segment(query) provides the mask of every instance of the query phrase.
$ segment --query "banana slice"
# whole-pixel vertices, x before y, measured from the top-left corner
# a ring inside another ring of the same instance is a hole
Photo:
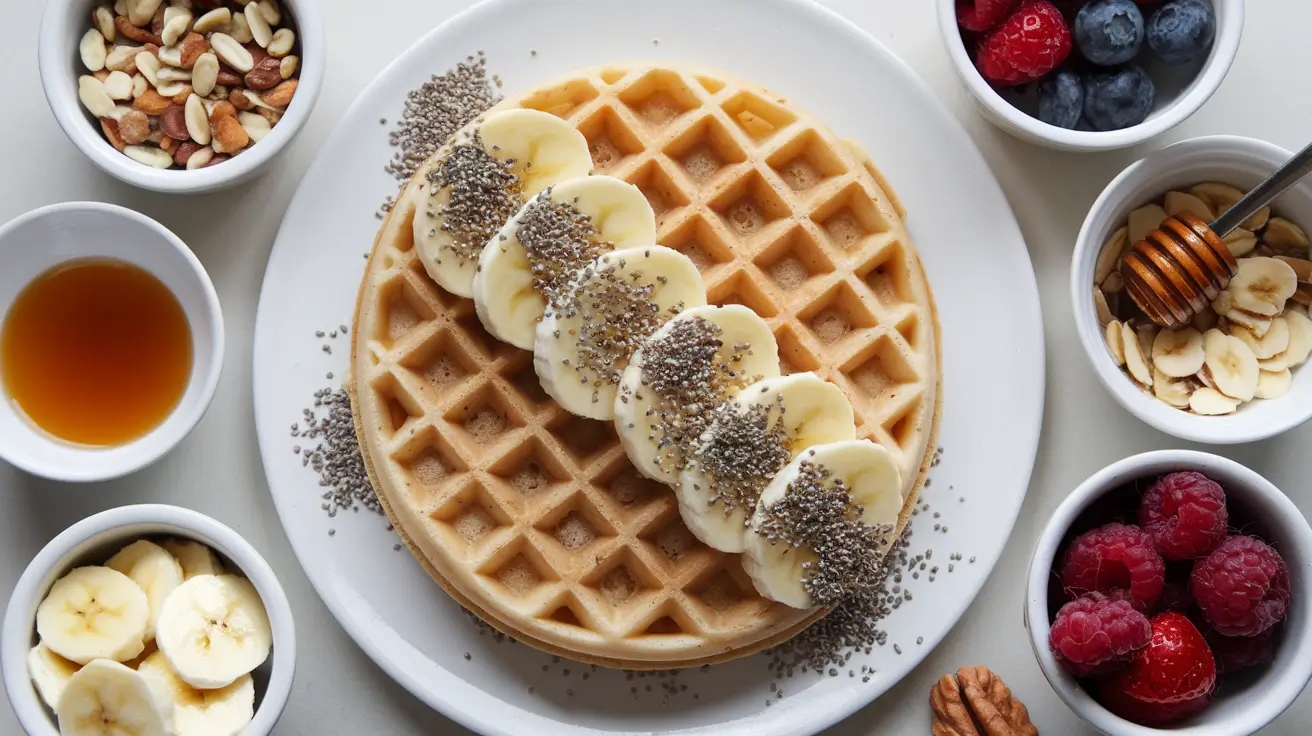
[[[890,544],[903,503],[901,475],[894,457],[883,447],[867,440],[854,440],[817,445],[806,450],[781,471],[762,493],[744,542],[743,566],[761,595],[796,608],[836,604],[850,589],[877,584],[875,573]]]
[[[1272,249],[1287,254],[1292,252],[1306,258],[1309,250],[1309,238],[1306,232],[1296,224],[1283,218],[1275,217],[1270,219],[1263,234],[1263,240]]]
[[[184,581],[200,575],[218,575],[223,574],[223,567],[214,552],[206,545],[193,540],[181,539],[168,539],[159,544],[176,559],[181,567]]]
[[[429,276],[441,287],[458,296],[471,297],[479,256],[485,245],[522,206],[526,200],[548,187],[589,173],[593,165],[585,137],[564,120],[537,110],[517,109],[490,114],[471,134],[463,134],[427,171],[426,177],[411,189],[418,205],[413,227],[416,247]]]
[[[1213,416],[1229,414],[1234,412],[1242,402],[1225,395],[1212,388],[1204,386],[1199,388],[1190,396],[1189,407],[1194,413],[1205,416]]]
[[[127,575],[146,593],[150,615],[144,639],[148,642],[154,638],[160,609],[168,595],[183,582],[183,570],[177,559],[162,547],[147,540],[138,540],[123,548],[106,562],[105,566]]]
[[[1242,327],[1237,327],[1231,330],[1229,334],[1240,339],[1247,344],[1259,360],[1271,358],[1283,352],[1288,348],[1290,339],[1290,331],[1287,320],[1282,317],[1277,317],[1271,320],[1271,325],[1263,336],[1258,337],[1248,330]]]
[[[1265,399],[1272,399],[1280,397],[1289,392],[1292,384],[1292,373],[1288,368],[1277,372],[1261,371],[1255,395],[1256,398]]]
[[[219,689],[202,690],[194,688],[179,678],[162,652],[157,652],[141,663],[138,671],[147,683],[156,699],[173,704],[173,720],[170,732],[178,736],[235,736],[252,720],[254,712],[254,682],[250,674],[243,675],[231,684]]]
[[[707,304],[705,287],[697,267],[685,255],[660,245],[614,251],[602,256],[579,272],[562,309],[549,310],[536,327],[534,366],[544,390],[565,409],[580,416],[601,420],[613,420],[618,385],[633,353],[664,323],[684,309]]]
[[[1242,401],[1248,401],[1252,399],[1257,388],[1259,377],[1259,369],[1257,360],[1252,351],[1244,341],[1213,329],[1204,335],[1205,365],[1217,390],[1229,397]]]
[[[1297,289],[1298,283],[1296,273],[1290,265],[1274,258],[1256,257],[1238,260],[1238,271],[1226,289],[1232,296],[1235,309],[1267,317],[1274,317],[1282,312],[1286,302]]]
[[[1105,330],[1104,337],[1110,352],[1117,366],[1121,366],[1125,364],[1124,340],[1122,330],[1122,323],[1114,319],[1106,325]]]
[[[183,583],[165,602],[157,631],[157,644],[177,675],[192,687],[203,689],[224,688],[262,664],[268,656],[272,645],[272,636],[266,611],[258,594],[249,581],[234,575],[200,575]]]
[[[693,451],[715,410],[749,383],[780,375],[777,343],[767,323],[751,310],[741,305],[707,306],[689,308],[659,328],[636,354],[622,376],[614,407],[616,430],[633,465],[648,478],[674,485],[685,465],[685,455]]]
[[[1258,338],[1264,337],[1269,330],[1273,322],[1273,317],[1257,315],[1238,309],[1232,309],[1224,313],[1226,319],[1246,329]]]
[[[473,296],[477,314],[488,331],[498,339],[525,350],[533,350],[536,325],[545,312],[550,296],[558,307],[575,272],[605,252],[656,243],[655,214],[646,198],[636,186],[608,176],[583,176],[544,190],[527,203],[482,250],[473,284]]]
[[[54,584],[37,609],[37,631],[41,640],[55,653],[78,664],[84,664],[99,658],[123,661],[136,657],[143,649],[150,616],[149,604],[145,592],[128,576],[107,567],[88,566],[74,569]]]
[[[1265,360],[1258,360],[1261,371],[1276,372],[1302,365],[1312,353],[1312,320],[1301,311],[1293,309],[1287,309],[1282,316],[1287,324],[1289,335],[1289,344],[1285,351]]]
[[[1236,258],[1246,256],[1256,248],[1257,244],[1257,236],[1252,232],[1241,227],[1235,229],[1224,238],[1225,243],[1232,256]]]
[[[1210,222],[1215,216],[1210,207],[1200,198],[1191,194],[1172,190],[1165,195],[1164,208],[1168,216],[1177,216],[1183,213],[1191,214],[1206,222]]]
[[[81,668],[67,683],[57,709],[60,733],[64,736],[165,736],[172,714],[171,702],[157,700],[141,675],[119,663],[99,658]]]
[[[69,680],[80,669],[80,665],[62,657],[52,651],[42,642],[33,647],[29,652],[27,662],[29,676],[42,699],[52,710],[57,708],[63,692]]]
[[[1205,358],[1202,334],[1191,327],[1179,330],[1162,330],[1156,336],[1152,345],[1152,363],[1157,370],[1169,377],[1178,378],[1194,375],[1202,368]]]
[[[1127,324],[1122,324],[1121,328],[1124,356],[1127,369],[1134,380],[1146,387],[1152,387],[1152,373],[1151,368],[1145,356],[1144,343],[1151,345],[1153,341],[1141,339],[1141,335],[1137,333]]]
[[[1193,390],[1193,386],[1190,382],[1180,378],[1169,376],[1154,368],[1152,389],[1155,397],[1172,406],[1179,408],[1188,407]]]
[[[855,439],[854,412],[841,389],[810,372],[762,380],[750,385],[719,409],[675,487],[681,515],[688,529],[705,544],[723,552],[742,552],[747,524],[760,493],[786,464],[805,449],[816,445]]]
[[[1155,204],[1150,204],[1130,212],[1128,219],[1128,243],[1132,246],[1145,238],[1150,231],[1159,227],[1166,218],[1168,213],[1160,206]]]

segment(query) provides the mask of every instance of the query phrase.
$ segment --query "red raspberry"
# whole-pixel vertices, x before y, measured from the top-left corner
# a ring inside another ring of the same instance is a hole
[[[1078,596],[1091,591],[1110,593],[1118,589],[1126,590],[1134,607],[1141,611],[1150,610],[1156,603],[1163,589],[1165,580],[1165,563],[1152,546],[1151,538],[1138,527],[1112,523],[1085,533],[1074,540],[1066,551],[1061,567],[1062,584],[1068,595]]]
[[[957,20],[960,27],[965,30],[973,32],[987,31],[1005,18],[1016,4],[1018,0],[958,0],[956,7]]]
[[[1250,536],[1234,536],[1227,539],[1207,557],[1196,563],[1191,577],[1190,588],[1204,618],[1218,633],[1229,636],[1257,636],[1284,619],[1287,613],[1290,599],[1288,568],[1278,552],[1261,540]]]
[[[1113,599],[1100,593],[1092,592],[1064,605],[1058,612],[1050,630],[1049,645],[1055,657],[1075,676],[1083,677],[1106,674],[1129,662],[1137,650],[1147,645],[1151,634],[1151,627],[1148,619],[1127,601]]]
[[[1027,0],[1017,11],[979,41],[977,47],[976,66],[987,81],[1000,86],[1012,86],[1041,78],[1061,65],[1070,54],[1072,43],[1069,27],[1058,9],[1048,0]]]
[[[1226,505],[1226,497],[1220,485],[1200,473],[1190,471],[1169,474],[1161,478],[1145,493],[1139,511],[1139,525],[1152,537],[1155,548],[1166,560],[1188,560],[1205,556],[1224,540],[1228,532],[1229,517]]]
[[[1216,684],[1216,666],[1214,658],[1202,634],[1185,616],[1175,612],[1164,612],[1151,619],[1152,634],[1149,644],[1138,651],[1127,669],[1104,680],[1101,689],[1102,702],[1109,710],[1128,720],[1148,726],[1162,726],[1196,714],[1209,704]]]
[[[1219,669],[1226,673],[1232,673],[1239,670],[1261,664],[1270,659],[1273,649],[1272,637],[1274,629],[1269,630],[1253,637],[1237,637],[1225,636],[1209,630],[1205,637],[1213,652]]]

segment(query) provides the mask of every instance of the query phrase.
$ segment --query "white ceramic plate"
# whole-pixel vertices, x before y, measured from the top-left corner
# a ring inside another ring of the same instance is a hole
[[[268,265],[258,317],[254,353],[255,414],[268,482],[292,546],[318,592],[347,631],[382,668],[420,699],[472,729],[488,734],[697,733],[768,735],[814,733],[859,709],[901,679],[938,644],[973,600],[1003,548],[1027,489],[1040,431],[1044,381],[1043,338],[1036,282],[1018,226],[988,166],[963,130],[907,67],[868,35],[819,6],[792,0],[656,0],[624,3],[604,0],[492,0],[448,21],[399,58],[357,101],[322,148],[289,209]],[[381,169],[392,153],[379,117],[397,118],[407,91],[481,48],[508,91],[523,89],[578,67],[655,58],[708,65],[765,85],[823,118],[839,135],[860,140],[895,187],[909,213],[909,223],[941,309],[946,399],[942,429],[943,458],[924,497],[942,517],[918,516],[912,551],[936,550],[937,582],[909,580],[916,597],[884,621],[889,644],[849,663],[875,667],[871,680],[798,674],[782,683],[787,697],[767,708],[771,679],[764,655],[677,676],[674,695],[666,697],[660,680],[562,663],[519,644],[495,642],[480,631],[404,551],[397,552],[383,519],[361,513],[329,520],[322,510],[317,476],[303,468],[288,431],[329,371],[345,376],[349,345],[340,337],[331,356],[322,352],[314,331],[350,322],[358,283],[378,225],[372,213],[397,187]],[[967,558],[946,574],[953,551]],[[999,344],[997,324],[1008,325],[1008,338]]]

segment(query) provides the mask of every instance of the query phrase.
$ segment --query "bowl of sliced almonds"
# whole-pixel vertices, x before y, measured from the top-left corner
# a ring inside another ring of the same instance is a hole
[[[1208,223],[1291,157],[1291,152],[1269,143],[1240,137],[1216,136],[1188,140],[1166,147],[1131,165],[1109,184],[1092,208],[1078,237],[1071,270],[1073,310],[1082,344],[1100,380],[1125,408],[1155,428],[1186,440],[1218,444],[1251,442],[1279,434],[1312,418],[1312,371],[1301,368],[1312,353],[1312,320],[1307,313],[1312,300],[1312,260],[1307,229],[1312,228],[1312,184],[1300,183],[1224,238],[1239,265],[1238,273],[1189,326],[1169,331],[1154,324],[1130,299],[1120,272],[1121,259],[1130,247],[1169,216],[1189,213]]]
[[[324,36],[317,3],[291,0],[48,0],[40,31],[39,64],[43,88],[54,116],[71,141],[101,169],[130,185],[168,193],[196,193],[225,188],[249,179],[283,151],[307,121],[320,90],[324,65]]]

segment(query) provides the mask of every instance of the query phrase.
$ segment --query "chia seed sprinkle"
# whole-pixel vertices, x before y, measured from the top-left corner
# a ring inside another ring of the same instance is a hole
[[[749,519],[753,513],[760,493],[768,483],[790,460],[785,427],[781,420],[772,420],[772,409],[777,408],[779,418],[785,412],[781,395],[776,395],[774,402],[753,404],[745,411],[740,411],[735,404],[725,404],[716,412],[706,443],[697,449],[692,460],[700,465],[711,486],[708,491],[710,505],[722,502],[726,516],[734,509],[741,508]]]
[[[427,213],[430,217],[441,220],[440,229],[451,236],[451,240],[443,247],[461,261],[477,258],[483,247],[523,205],[522,180],[514,173],[515,159],[498,159],[486,150],[476,130],[472,141],[454,145],[442,161],[436,164],[428,175],[431,191],[448,193],[447,201],[443,203],[435,196],[429,197]]]
[[[889,525],[867,526],[860,518],[865,508],[859,504],[852,504],[849,490],[842,479],[831,479],[829,470],[819,463],[804,460],[800,463],[798,475],[787,487],[782,498],[767,509],[757,531],[773,545],[781,543],[795,549],[809,549],[814,553],[816,560],[802,563],[803,572],[802,585],[817,605],[830,606],[845,598],[854,590],[878,585],[884,579],[879,568],[893,527]]]
[[[525,249],[533,276],[533,288],[547,300],[548,308],[557,309],[564,307],[568,295],[567,288],[575,273],[612,248],[614,244],[597,240],[598,232],[589,216],[580,212],[571,203],[560,203],[550,198],[550,189],[529,203],[519,221],[517,237]]]
[[[301,448],[302,463],[320,475],[319,485],[324,488],[322,507],[330,517],[335,517],[339,511],[348,509],[358,511],[360,507],[379,514],[383,512],[369,480],[356,435],[349,394],[345,389],[324,388],[314,392],[314,406],[303,410],[302,422],[292,426],[291,436],[320,441],[316,446]],[[330,530],[330,536],[335,534],[335,530]]]
[[[485,57],[481,51],[444,74],[432,76],[430,80],[408,94],[401,119],[389,137],[391,145],[399,149],[385,170],[401,182],[409,180],[421,165],[445,145],[454,134],[500,100],[489,82]]]

